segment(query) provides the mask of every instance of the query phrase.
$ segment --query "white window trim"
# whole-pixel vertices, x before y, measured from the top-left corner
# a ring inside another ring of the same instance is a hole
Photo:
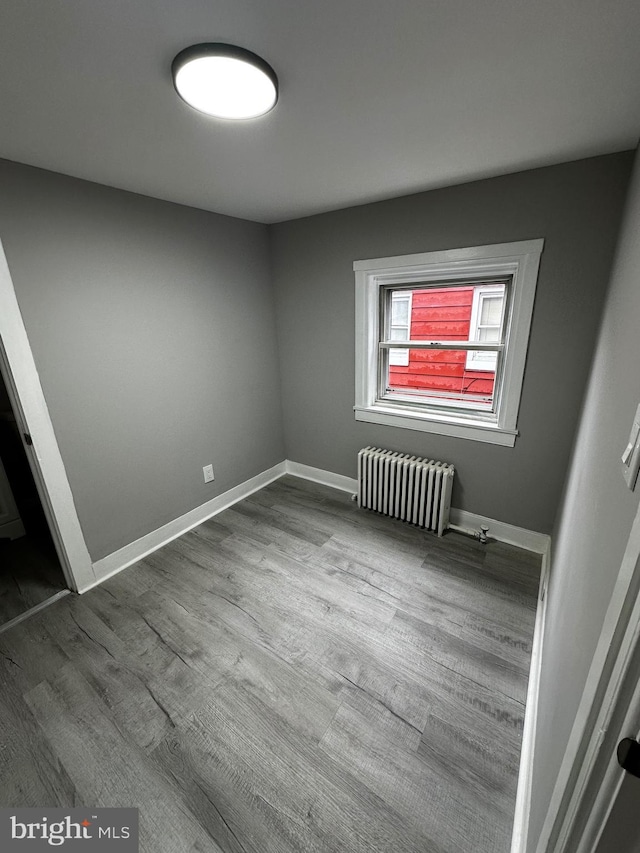
[[[442,434],[512,447],[518,434],[517,421],[540,259],[544,241],[539,239],[518,242],[357,261],[353,265],[356,281],[356,394],[354,410],[356,420]],[[488,420],[477,415],[465,416],[464,412],[408,409],[378,399],[378,339],[380,319],[380,287],[397,285],[411,287],[421,283],[454,281],[466,278],[494,277],[499,275],[512,277],[509,299],[502,383],[496,413]]]
[[[495,295],[504,292],[504,288],[500,285],[474,286],[473,300],[469,330],[469,341],[478,339],[478,334],[482,308],[483,299],[487,296]],[[467,353],[465,366],[467,370],[482,371],[496,371],[497,355],[492,358],[483,360],[478,358],[480,353],[476,350],[471,350]]]

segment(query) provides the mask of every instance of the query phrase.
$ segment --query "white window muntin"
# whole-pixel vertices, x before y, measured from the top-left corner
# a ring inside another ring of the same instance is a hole
[[[356,400],[354,408],[357,420],[439,433],[510,446],[515,443],[517,418],[540,258],[544,240],[535,240],[360,261],[353,262],[356,279]],[[511,277],[512,292],[505,310],[505,354],[500,385],[497,390],[496,411],[488,418],[477,411],[467,416],[462,412],[443,412],[432,406],[408,407],[378,399],[378,350],[380,322],[380,288],[384,286],[411,286],[431,281],[450,282],[462,279]]]

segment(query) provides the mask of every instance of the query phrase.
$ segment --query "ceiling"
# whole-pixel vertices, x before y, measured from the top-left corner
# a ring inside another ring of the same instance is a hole
[[[156,197],[252,220],[273,222],[490,176],[635,147],[640,133],[640,3],[636,0],[0,0],[0,157]],[[258,53],[273,66],[280,79],[280,100],[274,111],[261,119],[237,123],[216,120],[193,111],[175,95],[170,74],[171,60],[182,48],[204,40],[234,43]]]

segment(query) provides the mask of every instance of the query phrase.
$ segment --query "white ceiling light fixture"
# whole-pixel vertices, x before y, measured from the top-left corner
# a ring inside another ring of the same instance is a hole
[[[254,118],[269,112],[276,104],[278,97],[278,80],[274,71],[268,63],[252,52],[236,46],[222,43],[203,43],[183,49],[173,60],[172,71],[176,91],[185,102],[198,111],[220,118],[236,120]]]

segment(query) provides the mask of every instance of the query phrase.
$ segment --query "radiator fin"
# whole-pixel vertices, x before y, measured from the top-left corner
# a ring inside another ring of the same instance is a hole
[[[423,528],[436,531],[440,537],[448,526],[454,471],[454,465],[373,447],[366,447],[358,453],[358,506],[400,519]]]

